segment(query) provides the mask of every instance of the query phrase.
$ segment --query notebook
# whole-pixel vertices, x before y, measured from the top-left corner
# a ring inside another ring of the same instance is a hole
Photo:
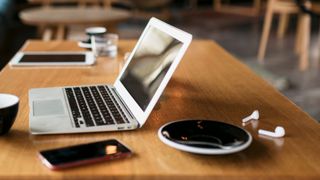
[[[192,39],[192,35],[189,34],[155,18],[151,18],[127,61],[113,85],[103,84],[99,84],[64,87],[42,88],[30,89],[29,94],[29,104],[30,110],[29,114],[30,122],[29,120],[30,132],[33,134],[49,134],[80,133],[106,131],[131,130],[142,127],[145,123],[148,117],[158,100],[187,49]]]

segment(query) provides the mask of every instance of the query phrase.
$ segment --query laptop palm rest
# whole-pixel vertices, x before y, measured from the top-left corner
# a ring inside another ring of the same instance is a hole
[[[54,99],[50,100],[37,100],[33,102],[33,115],[36,116],[40,116],[61,115],[65,115],[66,113],[64,109],[62,100],[60,99]]]

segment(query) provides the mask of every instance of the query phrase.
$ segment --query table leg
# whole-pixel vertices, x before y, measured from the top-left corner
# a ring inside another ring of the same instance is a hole
[[[258,53],[258,59],[260,63],[262,63],[264,59],[267,46],[267,44],[271,28],[272,19],[273,15],[273,10],[274,0],[270,0],[268,4],[267,10],[264,21],[263,30],[260,42]]]
[[[258,14],[259,14],[261,6],[261,0],[254,0],[253,5],[254,11]]]
[[[279,38],[283,38],[288,26],[289,16],[289,14],[285,13],[281,13],[283,14],[280,14],[279,24],[277,33],[277,37]]]
[[[215,11],[219,11],[221,8],[221,0],[214,0],[213,5],[213,7]]]
[[[301,35],[303,27],[302,26],[302,19],[300,15],[298,15],[297,29],[296,32],[297,30],[296,34],[295,47],[295,52],[296,54],[300,54],[301,48]]]
[[[52,28],[48,27],[46,27],[43,32],[42,36],[42,40],[45,41],[50,41],[51,40],[53,35],[53,31]]]
[[[63,25],[58,25],[57,29],[56,38],[57,40],[61,40],[65,39],[65,26]]]
[[[310,30],[311,23],[311,19],[310,15],[306,14],[303,14],[302,17],[302,22],[301,26],[302,30],[301,37],[301,46],[299,64],[299,69],[302,71],[306,70],[308,68],[309,64],[309,52],[310,34],[311,34]]]

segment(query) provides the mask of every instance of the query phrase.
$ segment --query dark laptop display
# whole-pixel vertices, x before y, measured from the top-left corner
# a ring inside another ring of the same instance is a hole
[[[161,83],[173,61],[176,57],[183,44],[183,43],[177,40],[166,33],[160,30],[153,27],[150,27],[149,31],[144,37],[140,45],[137,49],[131,61],[123,75],[120,80],[124,85],[129,93],[133,97],[140,107],[141,109],[145,110]]]

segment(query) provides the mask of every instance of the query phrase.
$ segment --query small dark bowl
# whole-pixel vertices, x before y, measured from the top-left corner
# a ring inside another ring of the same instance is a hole
[[[9,94],[1,94],[0,92],[0,135],[6,134],[10,129],[12,126],[14,122],[18,111],[19,105],[19,99],[17,96]]]

